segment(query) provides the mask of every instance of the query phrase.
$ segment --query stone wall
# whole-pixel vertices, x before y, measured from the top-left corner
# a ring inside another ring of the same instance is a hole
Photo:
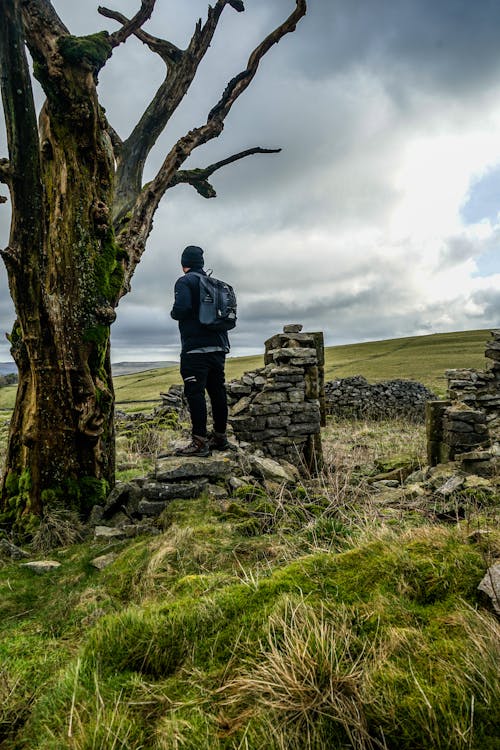
[[[302,462],[310,469],[318,469],[322,462],[322,455],[320,429],[325,420],[323,385],[324,381],[324,349],[322,333],[302,333],[300,325],[284,326],[283,333],[271,337],[266,343],[264,367],[245,374],[240,380],[227,383],[228,400],[230,407],[230,423],[238,441],[261,449],[264,454],[276,458],[284,458],[296,464]]]
[[[414,422],[425,422],[425,403],[437,397],[419,382],[399,379],[370,384],[363,376],[361,375],[325,382],[325,390],[326,410],[328,414],[344,418],[390,419],[398,416]]]
[[[500,472],[500,330],[493,330],[491,334],[491,339],[486,345],[485,355],[489,362],[487,369],[480,371],[473,369],[456,369],[445,371],[448,382],[447,401],[428,402],[426,415],[428,460],[430,465],[455,461],[461,463],[464,470],[489,476]]]

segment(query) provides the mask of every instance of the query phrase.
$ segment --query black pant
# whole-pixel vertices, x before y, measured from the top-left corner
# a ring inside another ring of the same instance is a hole
[[[205,397],[205,389],[208,393],[212,406],[213,422],[214,430],[219,433],[226,433],[228,410],[226,392],[224,381],[225,352],[210,352],[208,353],[189,353],[181,355],[180,370],[184,383],[184,393],[188,402],[192,424],[192,434],[201,437],[207,437],[207,411]]]

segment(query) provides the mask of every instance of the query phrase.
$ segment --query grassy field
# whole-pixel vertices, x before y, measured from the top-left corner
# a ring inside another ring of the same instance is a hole
[[[499,750],[500,702],[500,630],[498,621],[480,598],[476,587],[490,564],[500,556],[498,499],[477,480],[446,500],[420,494],[419,484],[379,488],[370,480],[393,461],[405,456],[416,467],[426,467],[425,426],[398,421],[330,420],[322,432],[326,468],[319,477],[304,477],[296,484],[245,484],[222,500],[206,494],[195,500],[173,500],[158,520],[158,535],[117,541],[93,538],[69,510],[56,508],[44,516],[30,548],[31,558],[56,560],[61,566],[40,577],[0,550],[0,747],[4,750],[334,750]],[[330,348],[326,351],[327,379],[361,373],[371,380],[409,376],[437,389],[445,368],[484,365],[485,330]],[[168,427],[142,432],[140,421],[136,431],[118,427],[117,453],[118,477],[122,482],[153,469],[152,452],[170,448],[182,433]],[[179,378],[177,368],[116,378],[117,401],[153,400]],[[260,356],[229,361],[230,379],[263,364]],[[0,457],[5,444],[8,411],[0,413]],[[99,571],[91,561],[110,554],[109,565]],[[1,389],[5,405],[14,389]]]
[[[419,381],[439,395],[444,395],[446,387],[445,370],[455,368],[484,368],[486,364],[484,356],[485,344],[489,337],[489,332],[484,330],[429,335],[330,347],[325,348],[325,375],[327,380],[363,374],[370,382],[390,379],[401,378]],[[116,400],[119,408],[134,409],[145,409],[152,406],[148,401],[158,401],[160,392],[167,391],[172,384],[181,382],[178,367],[150,370],[142,373],[115,377]],[[241,377],[243,373],[263,366],[263,355],[228,359],[226,371],[228,380]],[[15,397],[15,386],[0,389],[0,409],[12,409]]]
[[[161,535],[120,541],[86,539],[75,545],[78,523],[72,524],[66,546],[32,553],[60,562],[60,568],[41,577],[0,555],[0,745],[3,750],[331,750],[497,750],[500,702],[498,675],[500,632],[497,619],[479,604],[476,588],[490,559],[500,554],[500,537],[493,513],[470,496],[464,521],[436,523],[428,503],[419,505],[411,494],[378,493],[362,479],[385,457],[410,450],[414,459],[425,462],[424,427],[402,423],[331,422],[323,434],[327,470],[323,476],[294,487],[242,488],[230,500],[174,500],[160,519]],[[112,554],[112,563],[100,572],[90,563],[95,557]]]

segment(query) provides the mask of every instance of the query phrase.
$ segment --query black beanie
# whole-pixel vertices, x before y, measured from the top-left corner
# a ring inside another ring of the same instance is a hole
[[[203,251],[201,247],[195,246],[190,245],[185,248],[182,254],[181,259],[181,264],[183,268],[202,269],[204,264]]]

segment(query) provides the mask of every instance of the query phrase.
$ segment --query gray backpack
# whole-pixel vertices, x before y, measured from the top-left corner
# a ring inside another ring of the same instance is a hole
[[[233,287],[225,282],[208,275],[199,274],[195,272],[199,279],[200,298],[199,317],[199,322],[210,330],[219,331],[228,331],[232,329],[236,326],[237,314],[237,305],[236,296]]]

